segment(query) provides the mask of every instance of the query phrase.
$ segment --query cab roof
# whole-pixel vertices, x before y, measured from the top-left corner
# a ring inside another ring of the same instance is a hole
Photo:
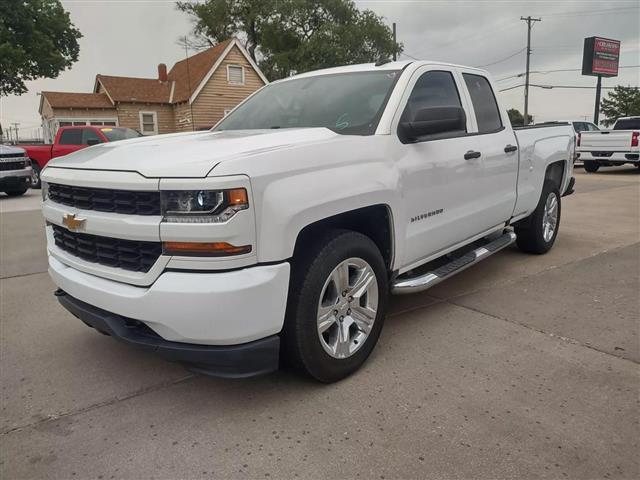
[[[473,67],[448,63],[446,62],[419,60],[405,60],[403,61],[390,61],[380,65],[372,63],[359,64],[336,67],[329,68],[307,72],[276,81],[279,82],[286,81],[292,79],[304,78],[321,75],[339,74],[346,73],[372,71],[394,71],[406,69],[409,65],[414,65],[417,67],[427,65],[436,65],[445,66],[453,68],[462,68],[472,70],[476,70],[480,72],[485,72],[484,70]]]

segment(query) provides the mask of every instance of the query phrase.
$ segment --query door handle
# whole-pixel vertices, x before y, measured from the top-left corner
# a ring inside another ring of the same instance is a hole
[[[514,145],[509,144],[505,146],[504,151],[505,153],[509,153],[514,152],[518,150],[518,147]]]
[[[467,160],[479,158],[481,156],[481,152],[470,150],[464,154],[464,159]]]

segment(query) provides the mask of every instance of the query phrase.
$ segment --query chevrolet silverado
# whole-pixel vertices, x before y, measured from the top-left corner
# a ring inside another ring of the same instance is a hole
[[[573,191],[574,132],[569,124],[513,129],[486,70],[433,62],[417,61],[356,65],[306,73],[268,84],[239,105],[210,131],[156,136],[98,145],[50,162],[42,175],[50,274],[57,285],[58,302],[87,325],[127,343],[153,351],[192,370],[215,376],[240,377],[275,371],[282,361],[322,382],[338,381],[358,369],[372,352],[383,326],[389,294],[406,294],[425,290],[516,242],[521,251],[542,255],[553,246],[560,227],[561,197]]]
[[[612,130],[608,130],[581,132],[578,137],[577,149],[579,157],[584,163],[584,167],[587,172],[597,172],[601,166],[616,166],[628,163],[640,168],[640,117],[622,117],[617,119],[613,126]]]
[[[22,148],[0,145],[0,192],[4,192],[9,196],[19,196],[25,194],[31,185],[33,172],[30,160]]]

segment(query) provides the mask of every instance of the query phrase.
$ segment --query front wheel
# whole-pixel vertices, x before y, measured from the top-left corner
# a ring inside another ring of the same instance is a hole
[[[27,189],[28,188],[23,188],[25,189],[19,189],[15,190],[5,191],[6,194],[10,197],[20,196],[26,193]]]
[[[283,336],[286,357],[291,365],[319,381],[327,383],[337,381],[356,371],[364,362],[375,347],[383,325],[387,302],[388,282],[386,267],[380,251],[372,240],[356,231],[334,230],[316,241],[302,258],[294,258],[287,314]]]
[[[31,188],[36,189],[40,189],[41,187],[41,181],[40,176],[41,170],[38,164],[33,160],[31,161],[32,165],[31,186]]]
[[[599,163],[595,161],[586,160],[583,162],[585,171],[592,173],[594,173],[598,171],[600,167]]]
[[[556,185],[552,182],[548,180],[544,182],[542,194],[535,210],[528,218],[515,225],[516,241],[519,248],[526,253],[543,254],[549,251],[553,245],[557,236],[560,224],[561,210],[561,199],[559,191]]]

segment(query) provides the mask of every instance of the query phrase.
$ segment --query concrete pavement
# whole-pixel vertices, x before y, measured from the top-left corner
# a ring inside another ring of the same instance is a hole
[[[224,381],[194,375],[143,352],[135,351],[86,327],[58,306],[51,294],[54,287],[46,273],[42,221],[35,201],[0,198],[0,369],[2,408],[0,428],[0,474],[1,478],[397,478],[639,478],[640,380],[639,372],[640,176],[634,167],[618,167],[591,174],[577,172],[577,194],[564,199],[560,235],[554,249],[545,256],[527,256],[511,248],[422,294],[394,298],[380,342],[362,371],[336,385],[320,385],[286,372],[240,381]]]

